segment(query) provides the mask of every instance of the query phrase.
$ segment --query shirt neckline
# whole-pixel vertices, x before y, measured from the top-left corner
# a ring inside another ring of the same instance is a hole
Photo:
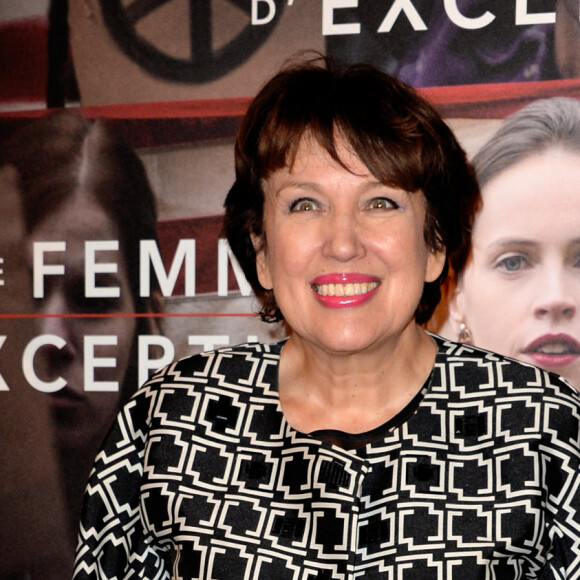
[[[346,450],[350,450],[355,449],[384,438],[387,433],[399,427],[408,421],[410,417],[414,414],[430,387],[433,371],[429,375],[421,388],[409,403],[400,411],[394,416],[381,425],[365,432],[359,433],[350,433],[335,429],[322,429],[314,431],[308,434],[314,438],[334,444]]]

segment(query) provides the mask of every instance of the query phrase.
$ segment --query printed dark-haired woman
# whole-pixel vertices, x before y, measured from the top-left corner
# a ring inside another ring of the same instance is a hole
[[[23,127],[4,147],[0,163],[14,170],[22,202],[28,265],[31,272],[50,272],[42,276],[41,291],[37,289],[34,310],[38,315],[37,334],[46,339],[34,360],[43,362],[44,368],[36,370],[39,387],[48,394],[68,510],[71,541],[76,544],[83,494],[94,459],[118,411],[137,388],[137,343],[139,335],[159,332],[155,320],[142,315],[160,310],[159,291],[154,287],[151,298],[139,295],[139,245],[141,239],[156,239],[156,215],[154,195],[141,162],[131,147],[106,122],[89,120],[70,110],[50,114]],[[87,243],[103,244],[95,253],[94,283],[100,295],[91,296],[89,278],[93,275],[87,265],[92,260]],[[84,348],[93,339],[96,345]],[[92,364],[85,359],[95,357]]]

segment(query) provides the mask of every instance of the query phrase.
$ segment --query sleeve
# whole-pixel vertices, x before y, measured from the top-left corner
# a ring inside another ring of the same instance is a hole
[[[140,578],[150,580],[169,579],[168,554],[158,545],[154,545],[151,536],[145,528],[140,509],[140,490],[143,474],[145,453],[150,412],[154,404],[154,397],[149,389],[143,388],[122,410],[107,437],[101,451],[97,457],[85,493],[73,578],[77,580],[119,580],[127,578]]]
[[[546,443],[544,466],[544,480],[547,491],[547,508],[551,517],[549,535],[552,542],[545,569],[540,579],[580,579],[580,398],[575,390],[558,404],[549,397],[545,400],[544,433],[550,439]]]

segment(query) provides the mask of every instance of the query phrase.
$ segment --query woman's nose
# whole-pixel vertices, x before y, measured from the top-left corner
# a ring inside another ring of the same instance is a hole
[[[58,296],[51,296],[44,299],[37,311],[39,318],[38,323],[40,334],[53,335],[58,336],[64,340],[66,344],[63,349],[59,349],[62,356],[70,357],[74,356],[75,347],[74,332],[75,319],[69,318],[67,308],[66,302]]]
[[[44,371],[49,380],[53,380],[58,377],[63,377],[63,373],[67,372],[78,358],[79,354],[77,346],[70,331],[70,321],[54,313],[42,312],[43,316],[39,322],[39,330],[41,334],[55,336],[61,339],[64,343],[62,346],[50,343],[45,346],[39,352],[39,358],[37,362]]]
[[[535,302],[534,312],[537,317],[550,318],[555,320],[571,318],[575,316],[577,308],[577,301],[579,297],[576,292],[580,291],[580,287],[571,280],[572,276],[564,271],[551,271],[545,275],[543,283],[539,284],[537,291],[537,298]]]
[[[357,221],[356,216],[346,213],[338,213],[327,220],[324,234],[325,238],[323,253],[326,257],[342,262],[346,262],[363,256],[365,252],[365,248],[361,235],[361,226]]]

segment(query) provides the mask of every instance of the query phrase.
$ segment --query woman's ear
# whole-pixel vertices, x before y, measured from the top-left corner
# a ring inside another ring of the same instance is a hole
[[[449,297],[448,302],[448,319],[445,326],[447,326],[454,339],[460,336],[462,324],[464,328],[467,324],[465,309],[465,297],[462,277],[460,277],[457,281],[454,288]]]
[[[438,279],[442,272],[446,262],[447,255],[445,249],[441,250],[431,249],[429,253],[427,267],[425,275],[425,282],[430,283]]]
[[[256,268],[258,279],[262,287],[266,290],[271,290],[273,286],[271,272],[267,257],[266,244],[265,235],[259,236],[254,233],[250,234],[256,257]]]

